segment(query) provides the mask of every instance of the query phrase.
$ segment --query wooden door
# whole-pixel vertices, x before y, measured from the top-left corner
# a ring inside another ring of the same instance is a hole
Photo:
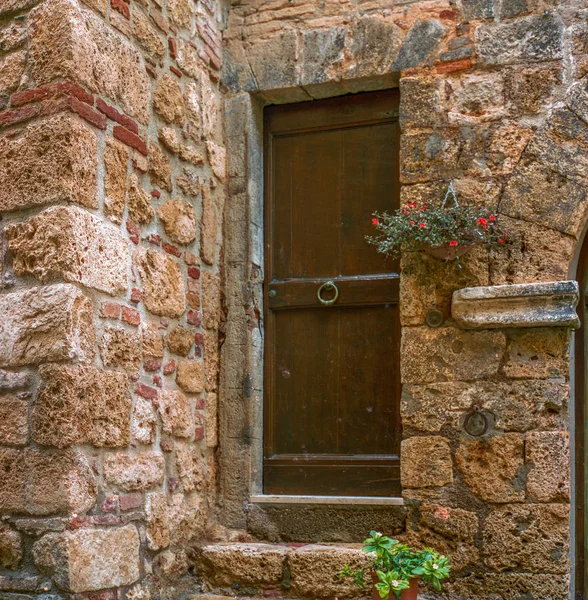
[[[264,493],[275,494],[391,496],[399,494],[400,390],[399,357],[398,264],[378,254],[364,239],[374,230],[371,221],[373,211],[394,210],[399,204],[398,90],[392,90],[292,105],[265,108],[266,236],[264,451]]]

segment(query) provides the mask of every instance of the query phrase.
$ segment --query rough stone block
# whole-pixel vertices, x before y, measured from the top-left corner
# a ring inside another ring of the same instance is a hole
[[[184,245],[190,244],[196,238],[197,220],[195,211],[189,203],[183,200],[168,200],[158,209],[158,217],[162,222],[165,231],[172,241]]]
[[[181,391],[161,391],[158,403],[158,410],[162,423],[162,432],[182,438],[187,438],[191,437],[194,431],[194,425],[191,406],[185,395]]]
[[[133,222],[140,224],[149,224],[153,219],[155,213],[150,203],[151,199],[149,194],[141,187],[137,176],[134,172],[129,179],[128,208],[129,216]]]
[[[62,365],[45,365],[39,370],[44,383],[37,396],[32,416],[33,437],[38,444],[56,446],[62,448],[67,446],[88,443],[100,447],[126,447],[130,440],[129,434],[131,403],[131,399],[127,389],[128,381],[126,375],[110,371],[101,371],[91,366],[73,367]]]
[[[6,522],[0,525],[0,565],[6,569],[18,569],[23,557],[23,546],[22,535],[17,531],[13,529]]]
[[[33,547],[33,555],[36,565],[43,571],[49,574],[60,588],[76,593],[93,591],[109,588],[129,585],[140,579],[139,558],[140,540],[135,525],[127,525],[119,528],[101,529],[83,529],[61,533],[51,533],[41,538]]]
[[[403,440],[401,444],[401,483],[403,488],[418,488],[443,486],[453,482],[453,468],[449,444],[447,439],[439,436],[429,436],[427,437],[414,437]]]
[[[186,493],[196,490],[201,490],[205,482],[205,471],[202,459],[201,459],[197,448],[190,444],[180,442],[176,444],[175,453],[174,452],[176,470],[182,484],[183,490]]]
[[[147,309],[153,314],[175,318],[179,317],[185,312],[185,296],[183,279],[178,263],[163,253],[152,249],[145,249],[141,248],[137,250],[135,259],[143,285],[143,301]]]
[[[408,32],[391,66],[391,71],[401,71],[413,67],[421,66],[431,54],[444,35],[446,28],[438,21],[433,19],[426,21],[417,21]]]
[[[26,445],[29,436],[28,427],[28,404],[27,400],[18,398],[16,394],[2,394],[0,397],[0,444],[5,445],[21,446]]]
[[[494,436],[488,439],[484,439],[460,442],[456,455],[456,464],[463,476],[466,483],[477,497],[488,502],[505,503],[523,501],[525,497],[525,483],[526,469],[524,463],[524,444],[522,435],[515,433],[510,433],[499,436]]]
[[[26,53],[23,51],[17,51],[0,58],[0,89],[3,93],[8,94],[16,90],[19,86],[26,64]]]
[[[405,328],[402,335],[401,356],[401,369],[403,383],[424,383],[437,381],[441,378],[448,380],[470,380],[483,379],[497,374],[506,344],[505,336],[501,333],[488,331],[466,332],[448,327],[436,329],[421,327]]]
[[[134,439],[143,444],[150,444],[155,441],[157,422],[155,413],[150,402],[138,397],[135,401],[132,414],[131,429],[131,433]]]
[[[97,93],[105,96],[121,107],[127,114],[146,124],[149,120],[148,107],[150,91],[150,82],[141,55],[126,38],[115,32],[92,12],[82,8],[76,0],[47,0],[31,12],[29,32],[29,69],[38,86],[62,78],[74,81]]]
[[[141,323],[140,331],[142,338],[142,344],[143,356],[146,357],[162,358],[164,354],[163,337],[159,331],[155,323]]]
[[[562,281],[556,282],[464,288],[453,293],[452,316],[460,328],[469,329],[487,329],[511,327],[579,327],[579,320],[576,309],[579,298],[579,289],[576,281]]]
[[[0,511],[8,513],[12,512],[40,516],[64,512],[69,513],[83,513],[94,505],[96,496],[96,486],[94,474],[82,455],[72,450],[60,450],[44,451],[34,448],[20,450],[4,448],[0,452]]]
[[[538,114],[545,110],[552,98],[558,83],[561,83],[562,74],[560,65],[542,65],[525,68],[521,67],[514,68],[507,80],[505,90],[508,99],[514,103],[519,110],[525,113]]]
[[[161,39],[160,34],[149,19],[139,10],[135,10],[132,15],[132,22],[133,32],[141,47],[147,52],[157,57],[162,58],[165,51],[165,45]]]
[[[127,173],[129,153],[128,147],[112,138],[107,138],[104,154],[104,214],[117,224],[121,223],[125,205],[126,196]]]
[[[247,49],[247,61],[253,73],[254,81],[261,90],[269,90],[279,88],[298,86],[299,80],[297,61],[297,35],[293,30],[279,34],[268,41],[260,41]]]
[[[180,325],[178,325],[172,329],[168,335],[166,341],[169,351],[183,357],[187,356],[194,343],[195,338],[195,334],[193,330]]]
[[[180,361],[178,365],[176,380],[177,385],[186,392],[191,393],[201,393],[204,389],[204,384],[203,367],[202,362],[196,361]]]
[[[170,540],[166,495],[162,493],[153,493],[147,495],[145,508],[147,528],[147,542],[150,549],[154,551],[158,551],[169,546]]]
[[[235,583],[246,584],[265,584],[279,583],[282,579],[285,560],[287,552],[286,547],[264,544],[238,543],[204,545],[199,558],[200,567],[209,579],[217,585],[231,585]]]
[[[153,95],[153,106],[158,115],[167,123],[173,123],[182,126],[185,116],[185,108],[183,99],[182,90],[176,78],[165,73],[158,81],[157,86]]]
[[[552,432],[531,432],[526,435],[525,456],[529,470],[527,476],[527,490],[530,497],[534,500],[540,502],[557,502],[569,500],[570,463],[569,458],[569,435],[562,431]]]
[[[510,22],[491,24],[485,24],[476,29],[475,38],[476,51],[480,59],[487,64],[496,65],[527,61],[544,61],[557,59],[562,57],[562,45],[563,25],[555,14],[546,11],[545,15],[525,17]]]
[[[203,316],[203,321],[205,329],[218,329],[220,323],[221,309],[221,287],[220,278],[216,275],[207,271],[202,274],[202,294]]]
[[[492,510],[486,519],[483,531],[483,555],[486,566],[494,570],[525,571],[533,573],[567,573],[569,568],[569,504],[519,504],[517,505],[508,505]]]
[[[82,361],[88,361],[94,356],[95,338],[92,303],[78,288],[70,284],[58,284],[50,286],[29,289],[0,296],[0,313],[2,317],[0,324],[0,366],[18,366],[53,361],[78,359]]]
[[[160,485],[163,481],[165,473],[165,462],[162,455],[151,451],[148,451],[136,454],[126,454],[121,452],[104,456],[104,476],[107,482],[125,491],[132,491],[145,490]]]
[[[347,31],[344,27],[332,27],[328,29],[311,29],[303,33],[302,52],[302,72],[301,81],[302,85],[306,85],[320,83],[336,77],[337,66],[341,66]]]
[[[216,202],[208,186],[204,186],[202,190],[202,199],[203,206],[202,210],[201,231],[201,237],[200,252],[203,262],[209,265],[214,264],[216,258],[217,248],[218,223]]]
[[[5,136],[0,138],[0,210],[5,211],[16,210],[61,201],[69,201],[93,208],[97,207],[96,175],[97,165],[97,141],[93,131],[71,116],[60,115],[29,125],[17,137]]]
[[[103,334],[100,343],[100,354],[104,365],[108,367],[120,367],[128,371],[137,371],[140,365],[142,350],[141,336],[137,333],[128,331],[120,327],[105,326]]]
[[[412,128],[436,127],[446,121],[446,114],[444,110],[445,98],[445,87],[444,80],[440,77],[405,77],[400,80],[400,110],[399,119],[403,131]]]
[[[130,258],[127,243],[119,230],[81,208],[73,206],[56,206],[47,209],[24,222],[13,224],[5,228],[9,246],[13,259],[14,269],[17,275],[33,275],[43,283],[58,277],[115,295],[127,289],[127,274]]]

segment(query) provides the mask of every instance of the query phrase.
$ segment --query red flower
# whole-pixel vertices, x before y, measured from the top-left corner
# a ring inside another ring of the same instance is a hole
[[[372,225],[377,226],[379,224],[379,220],[376,218],[372,218]]]
[[[485,229],[487,228],[487,225],[488,221],[484,217],[480,217],[477,222],[477,224],[481,226]]]
[[[422,205],[420,210],[422,211],[426,210],[427,206],[426,205]]]
[[[415,225],[415,221],[410,221],[410,225],[413,226]]]
[[[425,228],[426,227],[426,223],[422,222],[420,224],[419,222],[419,226],[422,228]]]
[[[410,211],[407,209],[403,209],[404,214],[406,215],[410,214]]]
[[[505,241],[503,239],[499,238],[498,241],[499,243],[503,243]]]
[[[457,240],[453,240],[449,242],[449,246],[452,247],[454,247],[458,245],[458,241]]]
[[[494,215],[492,215],[489,217],[490,221],[494,221],[492,222],[496,221],[496,216]]]

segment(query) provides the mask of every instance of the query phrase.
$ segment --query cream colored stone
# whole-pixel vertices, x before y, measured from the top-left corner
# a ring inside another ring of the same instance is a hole
[[[127,290],[127,271],[130,264],[130,255],[127,242],[119,230],[79,207],[73,206],[56,206],[47,209],[26,221],[8,226],[5,230],[16,274],[21,275],[31,274],[44,283],[58,277],[115,295]]]
[[[206,141],[208,160],[215,176],[222,182],[224,182],[226,174],[226,152],[225,148],[218,145],[212,141]]]
[[[141,10],[137,9],[132,11],[132,25],[133,33],[139,44],[145,51],[159,58],[163,57],[165,50],[165,46],[160,36],[160,32],[153,26],[148,18]]]
[[[119,528],[99,529],[82,529],[60,533],[51,533],[40,539],[33,547],[33,555],[36,565],[44,571],[50,574],[59,587],[75,593],[94,591],[109,588],[129,585],[140,579],[139,558],[140,540],[135,525],[127,525]]]
[[[143,322],[140,327],[140,332],[142,337],[143,355],[145,357],[162,358],[164,354],[163,337],[156,324],[155,323]]]
[[[153,185],[157,185],[170,192],[172,191],[171,174],[171,165],[169,159],[156,143],[151,142],[149,146],[149,173],[151,182]]]
[[[186,392],[191,393],[199,393],[204,390],[203,371],[203,367],[201,362],[193,361],[180,361],[177,369],[176,382],[179,387]]]
[[[179,152],[180,144],[177,133],[173,128],[169,127],[162,127],[158,133],[158,138],[162,145],[168,150],[176,154]]]
[[[53,361],[77,359],[83,361],[89,361],[94,355],[96,339],[93,318],[93,309],[91,301],[77,288],[70,284],[59,284],[49,286],[29,289],[0,296],[0,366],[18,366]]]
[[[155,212],[150,203],[150,196],[141,186],[137,175],[133,173],[130,178],[129,183],[128,203],[129,209],[129,216],[131,220],[139,224],[149,224],[153,220]]]
[[[131,424],[131,434],[134,439],[143,444],[151,444],[155,441],[157,424],[156,416],[151,403],[137,396],[133,409]]]
[[[205,481],[205,474],[203,470],[202,460],[198,455],[198,450],[189,443],[178,442],[175,448],[175,459],[176,469],[182,485],[184,492],[190,492],[196,490],[201,490]]]
[[[0,210],[9,211],[61,201],[69,201],[88,207],[97,208],[96,172],[97,166],[97,143],[95,133],[88,127],[70,116],[60,115],[29,125],[17,137],[5,136],[0,138]]]
[[[165,462],[162,455],[152,451],[145,451],[137,454],[118,453],[105,455],[104,460],[104,476],[107,482],[126,492],[150,489],[155,486],[159,486],[163,482],[165,471]]]
[[[121,223],[125,205],[127,184],[127,170],[129,155],[129,150],[125,145],[111,138],[107,138],[104,156],[104,167],[105,171],[104,178],[104,214],[117,224]]]
[[[170,540],[167,510],[167,499],[164,493],[153,493],[147,495],[146,500],[147,543],[150,550],[157,551],[161,550],[169,546]]]
[[[185,117],[185,110],[181,88],[176,78],[166,73],[159,78],[153,97],[153,104],[155,112],[167,123],[174,123],[181,126]]]
[[[201,238],[201,257],[204,263],[211,265],[215,262],[217,247],[217,237],[218,229],[217,212],[215,200],[208,186],[203,186],[202,191],[203,204],[202,215]]]
[[[141,360],[141,338],[139,334],[134,332],[128,331],[120,327],[105,326],[100,343],[100,353],[104,366],[109,367],[121,367],[129,371],[134,371],[138,370]]]
[[[158,217],[162,221],[165,231],[172,241],[184,245],[190,244],[196,237],[197,220],[194,208],[187,202],[183,200],[168,200],[158,209]]]
[[[168,0],[167,7],[170,18],[178,26],[191,30],[192,20],[195,11],[193,3],[188,0]]]
[[[179,155],[181,159],[194,165],[199,166],[204,164],[204,157],[200,151],[199,151],[193,146],[182,144],[180,144],[179,149]]]
[[[160,394],[158,402],[158,412],[160,416],[162,424],[162,431],[167,434],[182,438],[188,438],[192,437],[194,429],[194,425],[191,406],[185,395],[181,391],[163,390]]]

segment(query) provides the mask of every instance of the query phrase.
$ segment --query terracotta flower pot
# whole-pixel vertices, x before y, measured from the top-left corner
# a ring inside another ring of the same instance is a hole
[[[473,248],[476,244],[475,243],[460,245],[452,247],[447,243],[439,246],[423,245],[422,250],[435,258],[446,261],[454,259],[463,255]]]
[[[417,600],[418,596],[419,577],[415,577],[410,580],[410,587],[407,589],[402,591],[400,598],[400,600]],[[382,600],[377,589],[376,589],[375,585],[379,580],[375,572],[374,571],[371,575],[373,583],[372,590],[372,600]],[[391,593],[388,600],[395,600],[394,596]]]

